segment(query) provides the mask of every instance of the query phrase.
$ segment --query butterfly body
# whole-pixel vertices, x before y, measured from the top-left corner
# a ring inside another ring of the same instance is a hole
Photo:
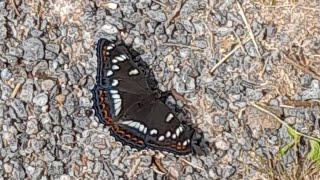
[[[95,112],[100,121],[111,128],[111,135],[118,141],[133,148],[140,150],[148,148],[150,149],[171,152],[180,155],[186,155],[192,153],[193,149],[192,144],[193,137],[195,130],[189,126],[181,123],[175,116],[175,115],[157,96],[151,89],[143,72],[135,63],[131,54],[126,47],[121,43],[115,44],[105,39],[100,39],[97,45],[97,70],[96,85],[93,90],[93,99]]]

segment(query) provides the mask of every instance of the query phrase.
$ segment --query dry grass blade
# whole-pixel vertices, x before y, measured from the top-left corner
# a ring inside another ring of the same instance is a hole
[[[193,164],[185,159],[180,157],[181,160],[186,163],[195,168],[205,172],[205,169],[202,168],[194,164]]]
[[[19,11],[16,6],[15,0],[11,0],[11,1],[13,8],[18,16],[20,16],[21,15]]]
[[[246,43],[251,39],[249,38],[248,38],[244,40],[242,44],[238,44],[235,48],[234,46],[234,49],[229,52],[226,56],[215,65],[210,71],[211,74],[224,62],[235,52],[244,45],[241,45]]]
[[[294,130],[297,135],[303,136],[309,139],[316,140],[314,141],[320,142],[320,139],[307,135],[295,130],[295,129],[288,125],[285,121],[281,120],[281,119],[271,112],[256,104],[252,102],[251,101],[250,105],[265,113],[266,113],[271,116],[287,128]]]
[[[168,27],[170,23],[178,13],[181,9],[182,6],[184,2],[184,0],[180,0],[177,4],[175,8],[170,15],[165,23],[165,28],[166,28]]]
[[[298,63],[294,61],[290,58],[288,57],[283,53],[282,53],[286,62],[290,64],[297,69],[298,69],[304,72],[305,73],[309,74],[312,78],[319,80],[320,80],[320,75],[319,75],[316,73],[303,66]]]
[[[240,11],[240,15],[241,15],[246,26],[249,32],[249,34],[253,42],[259,57],[260,58],[261,58],[261,54],[260,54],[258,46],[255,40],[255,37],[254,36],[251,28],[250,25],[249,25],[244,13],[242,8],[238,1],[236,1],[238,7]]]
[[[168,43],[163,43],[163,45],[171,46],[175,46],[180,47],[193,49],[198,50],[199,50],[201,49],[195,46],[187,45],[180,44]]]

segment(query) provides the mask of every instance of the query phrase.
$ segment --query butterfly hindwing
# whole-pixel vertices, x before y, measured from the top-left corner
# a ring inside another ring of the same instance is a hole
[[[183,124],[178,120],[173,112],[161,101],[155,96],[141,70],[136,65],[132,59],[131,55],[125,46],[119,42],[115,44],[104,39],[100,39],[97,45],[97,55],[98,59],[97,76],[97,84],[93,90],[94,98],[94,108],[100,121],[111,127],[111,133],[117,140],[134,148],[140,149],[149,148],[156,150],[162,150],[171,152],[177,154],[188,154],[192,152],[191,141],[194,131],[191,127]]]

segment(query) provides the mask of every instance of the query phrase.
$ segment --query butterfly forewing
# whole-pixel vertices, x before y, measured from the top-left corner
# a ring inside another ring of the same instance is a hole
[[[165,104],[156,97],[151,90],[143,73],[136,65],[133,61],[131,55],[125,46],[121,44],[115,44],[103,39],[98,41],[97,50],[98,61],[97,74],[97,84],[93,90],[94,98],[94,108],[100,121],[111,127],[111,134],[119,141],[132,147],[137,149],[150,148],[156,150],[163,150],[178,154],[188,154],[192,152],[190,143],[194,130],[190,127],[182,124]]]

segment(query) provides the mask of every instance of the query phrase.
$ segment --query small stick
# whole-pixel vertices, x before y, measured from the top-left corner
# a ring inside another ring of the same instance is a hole
[[[201,49],[195,46],[185,45],[181,44],[167,43],[163,43],[163,45],[171,46],[184,47],[186,48],[197,49],[195,50],[199,49]]]
[[[211,75],[223,62],[224,62],[236,51],[241,47],[243,46],[241,45],[247,43],[250,39],[251,38],[247,38],[247,40],[246,38],[242,44],[239,44],[232,50],[221,60],[210,70]]]
[[[152,1],[162,6],[166,7],[167,6],[163,3],[156,0],[154,0]]]
[[[171,14],[168,18],[165,23],[165,28],[166,28],[168,27],[170,23],[177,14],[181,9],[182,5],[184,1],[185,0],[180,0],[177,4],[175,8]]]
[[[20,88],[22,84],[21,82],[18,82],[13,91],[10,97],[13,98],[14,98],[20,89]]]
[[[241,15],[246,26],[249,32],[249,36],[250,35],[254,45],[258,54],[259,58],[261,58],[261,54],[260,54],[258,46],[255,40],[255,38],[253,34],[252,30],[249,24],[248,23],[242,8],[238,1],[236,1],[237,3],[237,5],[240,11],[240,15]]]
[[[15,11],[19,17],[20,15],[21,17],[21,15],[18,10],[15,3],[15,0],[11,0],[11,2]]]
[[[204,171],[206,170],[198,166],[193,164],[185,159],[180,157],[181,160],[186,163],[197,169],[202,170],[200,171]]]

